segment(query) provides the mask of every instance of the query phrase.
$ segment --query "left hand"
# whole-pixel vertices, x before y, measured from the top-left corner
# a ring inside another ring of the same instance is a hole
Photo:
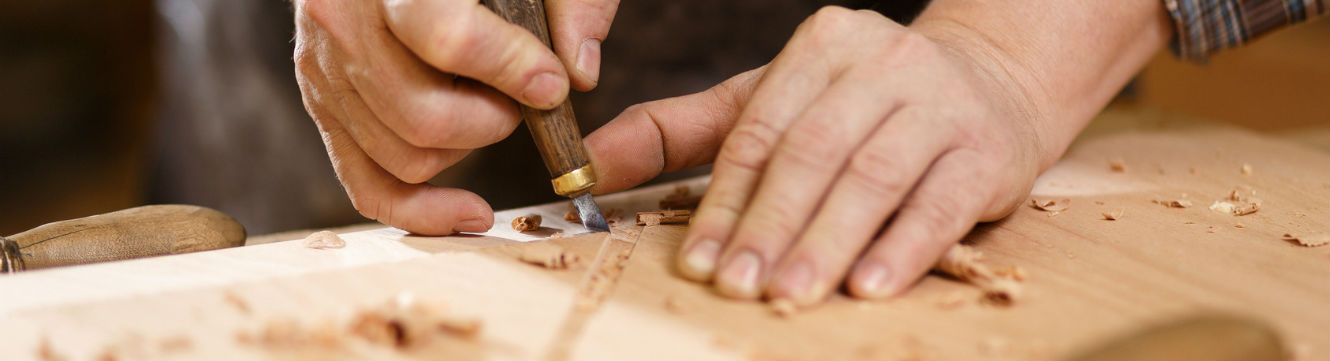
[[[975,39],[945,25],[922,29],[906,28],[874,12],[827,7],[803,22],[784,49],[768,66],[736,76],[706,92],[634,106],[586,139],[602,183],[594,191],[605,192],[636,185],[660,173],[714,161],[713,178],[682,245],[678,266],[683,276],[700,281],[713,281],[721,294],[736,298],[783,297],[803,306],[821,301],[843,281],[855,297],[880,298],[898,294],[916,282],[950,246],[962,238],[977,222],[998,220],[1013,211],[1025,199],[1038,173],[1053,163],[1061,147],[1045,145],[1046,123],[1028,87],[1013,73],[1021,70],[992,48],[974,48]]]

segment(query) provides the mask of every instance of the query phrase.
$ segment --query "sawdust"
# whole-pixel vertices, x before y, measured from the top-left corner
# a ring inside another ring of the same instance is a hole
[[[1297,235],[1290,233],[1285,233],[1283,236],[1284,239],[1302,247],[1316,247],[1323,246],[1330,243],[1330,233],[1325,233],[1309,235]]]
[[[1055,200],[1045,200],[1031,199],[1031,203],[1032,207],[1038,210],[1049,212],[1048,216],[1054,216],[1069,209],[1071,200],[1069,199]]]
[[[636,215],[636,223],[640,226],[654,226],[664,224],[685,224],[689,222],[691,218],[691,211],[687,210],[665,210],[661,211],[638,212]]]
[[[682,185],[677,185],[672,193],[661,199],[658,203],[659,208],[668,210],[677,209],[693,209],[697,208],[701,200],[701,196],[691,196],[691,191],[689,187]]]
[[[511,228],[519,232],[530,232],[540,229],[542,221],[542,216],[537,214],[530,214],[530,215],[515,217],[511,223]]]
[[[327,230],[312,233],[305,238],[303,242],[305,247],[315,249],[337,249],[346,247],[346,242],[335,233]]]
[[[1113,172],[1122,173],[1127,172],[1127,168],[1123,159],[1119,158],[1113,158],[1108,160],[1109,167]]]
[[[566,269],[579,263],[580,259],[576,254],[566,251],[560,246],[545,242],[531,242],[521,245],[521,253],[518,258],[524,262],[531,264],[542,266],[548,269],[555,269],[557,270]]]
[[[999,276],[982,263],[982,253],[968,246],[958,244],[952,246],[937,263],[933,269],[940,272],[975,285],[983,291],[983,300],[996,306],[1009,306],[1020,296],[1021,285],[1015,280]]]
[[[1123,208],[1118,208],[1108,212],[1102,212],[1101,214],[1104,220],[1114,221],[1120,219],[1123,215],[1125,211]]]

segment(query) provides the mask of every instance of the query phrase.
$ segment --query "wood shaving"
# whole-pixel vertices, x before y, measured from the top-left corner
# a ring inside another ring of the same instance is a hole
[[[968,246],[958,244],[952,246],[935,265],[933,269],[979,287],[983,292],[984,300],[992,304],[1000,306],[1008,306],[1019,297],[1021,288],[1019,283],[1011,279],[1000,277],[981,262],[982,258],[982,253]]]
[[[531,242],[522,245],[519,259],[524,262],[542,266],[548,269],[566,269],[579,263],[580,259],[576,254],[565,251],[563,248],[553,244],[544,242]]]
[[[1049,216],[1055,215],[1068,209],[1069,209],[1071,199],[1053,200],[1045,200],[1031,199],[1031,204],[1033,208],[1043,211],[1052,213]]]
[[[691,191],[689,187],[682,185],[678,185],[674,188],[674,192],[664,197],[658,203],[660,209],[694,209],[698,207],[701,197],[695,197],[690,195]]]
[[[1298,245],[1304,247],[1316,247],[1323,246],[1330,243],[1330,233],[1325,233],[1310,235],[1296,235],[1289,233],[1285,233],[1283,236],[1285,240],[1293,242]]]
[[[542,216],[537,214],[530,214],[530,215],[515,217],[511,223],[511,228],[519,232],[530,232],[540,229],[542,221]]]
[[[57,352],[52,346],[48,338],[44,336],[40,339],[36,352],[38,360],[49,361],[61,361],[68,360],[67,356]]]
[[[251,309],[248,303],[242,298],[240,296],[229,290],[228,290],[223,293],[224,301],[241,312],[245,314],[251,314]]]
[[[1116,210],[1101,213],[1102,217],[1106,220],[1113,221],[1120,219],[1123,215],[1125,211],[1123,208],[1117,208]]]
[[[564,235],[563,234],[562,232],[556,232],[552,234],[547,238],[549,240],[562,239]]]
[[[567,209],[564,216],[564,220],[571,223],[577,224],[581,224],[582,222],[575,206],[572,202],[569,202]]]
[[[776,315],[782,318],[789,318],[797,312],[797,307],[791,300],[783,298],[777,298],[768,302],[769,309]]]
[[[1012,267],[1003,268],[995,270],[994,273],[999,276],[1011,279],[1017,281],[1023,281],[1027,278],[1027,274],[1023,267],[1017,266],[1010,266]]]
[[[1151,202],[1162,205],[1166,207],[1173,208],[1188,208],[1194,205],[1191,201],[1185,199],[1169,200],[1164,200],[1156,199]]]
[[[662,211],[639,212],[636,215],[636,223],[640,226],[652,226],[664,224],[687,224],[691,218],[691,211],[687,210],[664,210]]]
[[[1109,168],[1114,172],[1121,173],[1127,172],[1127,168],[1123,159],[1119,158],[1108,159]]]
[[[1251,175],[1253,171],[1252,165],[1244,163],[1243,165],[1242,163],[1240,170],[1241,174],[1246,175]]]
[[[315,249],[334,249],[343,248],[346,246],[346,242],[335,233],[330,231],[325,230],[312,233],[305,238],[303,243],[305,247]]]

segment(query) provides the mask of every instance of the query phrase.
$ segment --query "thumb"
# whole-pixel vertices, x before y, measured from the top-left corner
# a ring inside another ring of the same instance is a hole
[[[607,36],[619,4],[619,0],[547,0],[547,17],[554,51],[567,69],[574,89],[585,91],[591,90],[597,85],[601,60],[601,44]]]
[[[625,189],[647,181],[662,173],[710,163],[745,106],[753,89],[765,70],[765,66],[735,76],[718,85],[703,92],[631,106],[614,119],[584,139],[593,162],[598,181],[592,193],[605,193]]]

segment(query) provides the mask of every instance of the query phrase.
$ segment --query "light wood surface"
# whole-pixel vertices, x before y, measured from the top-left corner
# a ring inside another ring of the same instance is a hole
[[[1271,326],[1297,359],[1327,359],[1330,349],[1330,247],[1305,248],[1281,239],[1283,234],[1325,234],[1330,229],[1330,152],[1233,128],[1171,119],[1147,112],[1110,112],[1098,119],[1061,162],[1039,179],[1032,197],[1071,199],[1071,208],[1056,215],[1023,206],[1004,221],[979,226],[966,239],[996,267],[1019,265],[1028,272],[1023,297],[1008,308],[980,304],[978,289],[942,276],[928,276],[904,296],[889,301],[860,301],[836,294],[825,304],[782,319],[763,304],[725,300],[702,285],[680,280],[670,265],[685,225],[642,227],[620,274],[597,309],[577,306],[605,236],[564,237],[553,241],[585,262],[566,270],[553,270],[517,261],[525,241],[578,230],[560,219],[566,206],[558,204],[498,212],[495,231],[486,236],[416,237],[388,228],[345,234],[346,249],[305,249],[298,240],[184,255],[47,270],[0,277],[6,300],[0,304],[2,359],[33,359],[45,338],[51,351],[79,360],[110,353],[126,358],[474,358],[539,359],[561,354],[576,359],[1051,359],[1068,357],[1134,330],[1199,314],[1230,314]],[[448,303],[450,312],[480,320],[484,327],[474,339],[440,341],[399,352],[347,338],[340,348],[292,349],[265,347],[236,339],[238,334],[256,334],[278,318],[316,329],[339,329],[357,312],[405,294]],[[1207,207],[1241,185],[1252,188],[1263,201],[1260,211],[1244,216],[1217,213]],[[597,198],[605,209],[650,209],[670,188],[665,186]],[[512,217],[541,213],[550,229],[533,236],[502,229]],[[1152,200],[1191,199],[1191,208],[1168,208]],[[1125,212],[1117,221],[1103,220],[1100,213],[1120,208]],[[1112,172],[1108,159],[1122,159],[1128,171]],[[581,312],[585,317],[577,327],[568,327],[569,316]],[[705,179],[687,181],[698,191]]]

